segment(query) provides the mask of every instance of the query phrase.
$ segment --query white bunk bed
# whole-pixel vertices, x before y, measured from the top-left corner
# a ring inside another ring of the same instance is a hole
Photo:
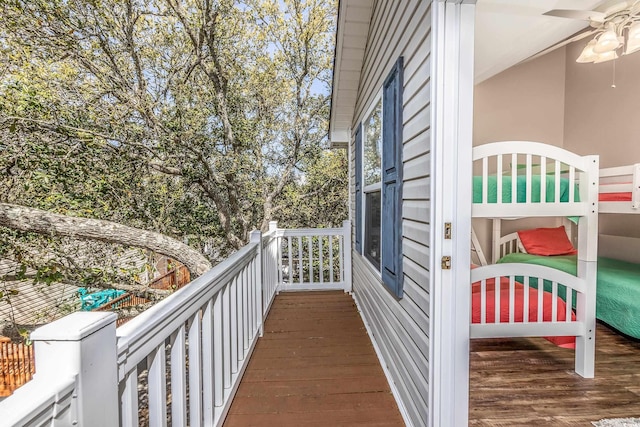
[[[557,147],[535,142],[519,141],[505,141],[478,146],[473,149],[474,175],[474,200],[471,216],[479,218],[578,217],[578,262],[577,277],[549,267],[521,263],[493,264],[471,269],[471,290],[474,307],[480,311],[478,319],[472,318],[470,329],[471,338],[523,337],[535,336],[552,337],[575,336],[575,371],[584,378],[594,377],[596,276],[597,250],[598,156],[580,156]],[[550,293],[542,290],[548,286],[537,286],[538,280],[550,282]],[[566,301],[559,300],[562,295]]]
[[[620,213],[625,214],[636,213],[640,213],[640,163],[630,165],[608,168],[604,168],[600,170],[599,191],[599,213]]]

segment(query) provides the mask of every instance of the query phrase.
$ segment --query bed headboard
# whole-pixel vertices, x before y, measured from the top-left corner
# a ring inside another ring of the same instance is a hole
[[[640,238],[599,234],[599,255],[605,257],[612,258],[635,263],[640,263]]]

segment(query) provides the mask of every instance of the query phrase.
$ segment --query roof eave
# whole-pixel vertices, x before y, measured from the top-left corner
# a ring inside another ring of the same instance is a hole
[[[334,62],[329,127],[329,135],[331,148],[345,148],[349,145],[357,92],[369,28],[371,13],[373,6],[373,0],[339,0],[338,11]]]

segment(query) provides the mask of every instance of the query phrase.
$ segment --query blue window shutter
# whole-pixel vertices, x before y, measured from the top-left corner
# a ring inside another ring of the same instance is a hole
[[[362,126],[358,124],[355,136],[355,248],[358,253],[362,254],[362,174],[362,134],[361,130]]]
[[[381,246],[382,278],[385,285],[396,297],[401,298],[403,290],[402,253],[402,142],[403,69],[403,58],[400,56],[383,85],[383,140],[382,177],[382,205]]]

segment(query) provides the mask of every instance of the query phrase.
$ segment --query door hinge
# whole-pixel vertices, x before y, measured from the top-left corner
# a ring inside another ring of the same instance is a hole
[[[452,237],[452,225],[450,222],[446,222],[444,225],[444,239],[446,239],[450,240]]]
[[[451,268],[451,256],[443,256],[442,258],[441,265],[443,270],[450,270]]]

